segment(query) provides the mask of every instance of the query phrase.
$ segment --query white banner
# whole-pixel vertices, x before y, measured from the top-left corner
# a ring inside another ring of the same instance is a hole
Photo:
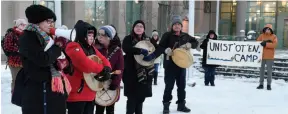
[[[261,67],[262,55],[263,50],[263,46],[260,45],[260,42],[250,42],[244,41],[246,42],[238,41],[229,41],[213,40],[209,40],[207,48],[207,64],[221,65],[230,66],[242,66],[257,67]]]

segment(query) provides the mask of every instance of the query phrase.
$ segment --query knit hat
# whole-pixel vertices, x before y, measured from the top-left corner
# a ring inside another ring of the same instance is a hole
[[[173,16],[172,19],[172,26],[177,23],[181,24],[182,26],[182,20],[181,16],[177,15],[175,16]]]
[[[27,7],[25,11],[25,13],[29,23],[37,24],[48,19],[53,19],[53,21],[56,21],[56,16],[54,12],[50,9],[44,6],[40,5],[32,5],[28,7]]]
[[[114,29],[115,28],[109,25],[104,26],[100,27],[99,31],[101,29],[105,31],[105,33],[111,40],[115,37],[116,33],[116,30]]]
[[[143,26],[145,31],[145,24],[142,20],[138,20],[134,22],[132,32],[133,30],[138,23],[141,23]]]
[[[158,36],[159,35],[157,31],[153,31],[152,33],[152,37],[156,35]]]
[[[18,20],[14,20],[15,25],[13,26],[18,27],[22,24],[28,24],[27,20],[23,19],[16,19]]]
[[[267,27],[271,29],[272,29],[272,25],[270,24],[266,24],[264,28]]]

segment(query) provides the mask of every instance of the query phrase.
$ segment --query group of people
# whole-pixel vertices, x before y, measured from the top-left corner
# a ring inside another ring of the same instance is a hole
[[[160,56],[164,54],[163,60],[165,88],[163,98],[163,114],[169,114],[169,109],[172,98],[172,91],[176,81],[178,98],[176,103],[178,104],[177,111],[189,113],[191,111],[186,105],[186,94],[185,90],[186,84],[186,69],[178,66],[174,63],[171,56],[173,49],[177,48],[194,49],[200,44],[195,38],[186,33],[182,32],[182,20],[180,16],[174,16],[172,20],[171,30],[163,34],[160,41],[158,32],[154,30],[150,39],[145,33],[145,23],[140,20],[134,22],[131,33],[125,37],[122,44],[117,34],[116,28],[112,25],[105,25],[97,29],[89,23],[80,20],[75,24],[76,36],[74,40],[70,41],[62,37],[55,36],[56,32],[54,27],[52,26],[57,19],[53,11],[48,8],[41,5],[30,5],[25,11],[28,22],[23,19],[16,20],[14,28],[5,37],[3,49],[8,56],[8,63],[13,77],[11,88],[13,96],[20,96],[17,105],[21,106],[23,114],[66,114],[66,108],[69,114],[93,114],[96,104],[96,114],[103,114],[106,108],[106,114],[114,114],[114,109],[115,103],[109,106],[102,106],[95,103],[96,92],[89,88],[83,77],[85,73],[97,74],[94,78],[100,82],[111,80],[108,90],[120,90],[120,84],[122,79],[124,86],[124,94],[127,98],[126,110],[126,114],[142,114],[143,103],[147,97],[152,97],[152,84],[157,85],[158,68],[160,60]],[[268,52],[264,52],[265,57],[262,59],[269,59],[263,61],[263,65],[267,64],[269,68],[271,67],[270,55],[272,48],[276,46],[277,40],[273,36],[267,41],[267,37],[261,36],[259,40]],[[215,86],[215,68],[218,65],[208,65],[204,58],[202,63],[205,70],[205,85]],[[203,50],[203,58],[207,57],[207,44],[209,40],[217,40],[217,36],[215,32],[211,30],[204,41],[200,46]],[[145,49],[134,47],[137,43],[146,39],[151,42],[155,48],[155,51],[151,53]],[[155,64],[150,66],[142,66],[134,59],[134,55],[144,55],[143,61],[155,61]],[[272,31],[271,28],[265,28],[265,35],[267,31]],[[262,82],[258,88],[259,89],[264,87]],[[261,82],[263,81],[263,73],[261,73]],[[268,78],[270,89],[271,79]],[[15,87],[23,86],[20,90]],[[113,73],[120,70],[120,73]],[[269,76],[272,73],[268,71]],[[64,56],[64,59],[59,57]],[[120,96],[117,96],[119,101]]]
[[[162,54],[171,58],[164,61],[165,75],[165,89],[163,99],[163,113],[168,114],[170,102],[172,99],[172,92],[175,81],[178,87],[178,106],[177,110],[183,112],[190,112],[190,109],[186,107],[185,78],[186,74],[186,70],[177,66],[171,59],[172,49],[185,46],[188,49],[197,47],[198,41],[186,33],[182,33],[182,20],[180,16],[175,16],[172,21],[172,29],[163,35],[162,39],[160,40],[158,32],[154,30],[150,39],[145,33],[145,23],[140,20],[134,22],[131,33],[125,37],[122,44],[118,36],[116,28],[112,25],[105,25],[97,29],[89,23],[80,20],[73,26],[76,33],[75,39],[71,40],[56,35],[59,28],[55,29],[54,24],[57,18],[53,11],[46,7],[41,5],[32,5],[26,8],[25,12],[28,22],[24,19],[19,19],[15,21],[15,27],[6,34],[3,43],[3,49],[8,57],[8,64],[11,70],[13,79],[11,87],[12,99],[12,103],[22,107],[22,114],[67,114],[93,114],[96,105],[96,114],[103,114],[106,109],[106,114],[114,114],[114,109],[115,103],[108,106],[102,106],[95,103],[95,97],[97,92],[91,89],[83,78],[85,73],[94,74],[94,78],[100,82],[111,81],[108,89],[112,91],[120,89],[120,82],[123,81],[124,87],[124,94],[127,98],[126,114],[142,114],[143,103],[147,97],[152,97],[152,84],[157,85],[158,68]],[[156,50],[152,53],[145,49],[134,47],[137,43],[146,39],[151,42]],[[143,61],[154,61],[155,64],[148,66],[142,66],[134,59],[134,55],[144,55]],[[65,26],[61,29],[68,29]],[[121,71],[116,74],[115,71]],[[119,101],[120,96],[117,96]]]

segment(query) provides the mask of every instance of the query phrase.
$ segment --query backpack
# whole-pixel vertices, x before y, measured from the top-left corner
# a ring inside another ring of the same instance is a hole
[[[4,46],[4,42],[7,37],[7,35],[11,33],[12,32],[13,34],[13,31],[14,33],[13,28],[9,28],[6,32],[5,36],[2,38],[1,42],[1,46],[4,52],[7,57],[11,55],[13,52],[9,52],[5,50]],[[17,41],[16,40],[15,35],[13,35],[13,42]]]

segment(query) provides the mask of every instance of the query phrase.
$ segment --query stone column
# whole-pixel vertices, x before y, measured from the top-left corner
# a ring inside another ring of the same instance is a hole
[[[61,5],[61,1],[59,0],[54,0],[55,6],[55,14],[57,18],[56,22],[55,23],[55,27],[57,28],[62,26],[62,15],[61,11],[62,13]]]
[[[246,15],[247,1],[237,1],[236,17],[236,34],[237,36],[241,36],[241,32],[239,31],[244,30],[245,30],[245,23]]]
[[[62,3],[62,24],[67,26],[69,29],[73,28],[76,23],[78,20],[82,20],[85,21],[85,1],[62,1],[63,5]]]

